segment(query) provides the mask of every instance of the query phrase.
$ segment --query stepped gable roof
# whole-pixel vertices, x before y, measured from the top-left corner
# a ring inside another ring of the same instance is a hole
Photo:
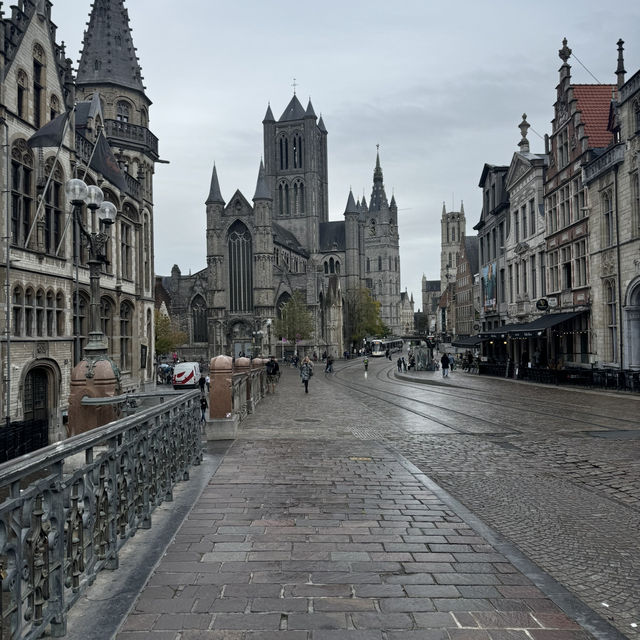
[[[479,238],[476,236],[465,236],[464,238],[465,254],[471,269],[471,274],[477,273],[479,269]]]
[[[345,221],[332,221],[320,223],[319,228],[319,252],[343,251],[346,249],[346,244]]]
[[[94,0],[87,29],[84,34],[82,51],[78,66],[77,85],[107,84],[123,86],[144,93],[145,88],[142,82],[142,74],[133,41],[129,21],[128,11],[124,6],[124,0]]]
[[[309,253],[300,243],[294,234],[277,223],[273,222],[272,225],[274,242],[291,250],[305,257],[309,257]]]
[[[285,122],[290,121],[301,120],[305,118],[306,112],[302,106],[295,93],[290,102],[280,117],[279,122]]]
[[[577,100],[577,108],[581,113],[581,119],[585,126],[585,132],[588,137],[590,148],[605,148],[612,142],[612,135],[608,128],[609,113],[612,97],[616,89],[616,85],[578,85],[572,85],[574,96]]]

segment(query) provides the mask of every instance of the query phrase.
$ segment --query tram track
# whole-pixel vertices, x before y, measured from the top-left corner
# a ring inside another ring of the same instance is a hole
[[[466,412],[436,403],[381,389],[372,390],[369,385],[345,380],[339,371],[355,369],[356,363],[345,365],[334,374],[340,379],[340,384],[369,397],[380,399],[380,394],[397,399],[402,399],[405,403],[393,400],[386,401],[393,405],[459,433],[470,433],[469,431],[453,425],[434,416],[405,406],[407,402],[425,406],[497,427],[499,432],[519,434],[521,430],[505,426],[494,421],[479,417],[477,413]],[[576,410],[572,415],[563,414],[562,419],[566,422],[571,422],[585,426],[587,431],[591,428],[609,431],[637,429],[637,421],[605,415],[595,414],[591,411]],[[539,406],[523,405],[522,401],[511,403],[503,396],[490,400],[485,396],[481,398],[475,397],[466,399],[473,402],[491,407],[525,412],[529,416],[534,415],[546,420],[558,417],[558,413],[548,410],[541,410]],[[409,388],[444,396],[460,401],[459,391],[453,392],[441,387],[434,391],[424,384],[395,380],[392,367],[387,367],[374,373],[376,380],[405,389]],[[605,419],[609,424],[593,421],[594,417]],[[550,404],[545,400],[545,407]],[[467,393],[472,390],[465,388]]]

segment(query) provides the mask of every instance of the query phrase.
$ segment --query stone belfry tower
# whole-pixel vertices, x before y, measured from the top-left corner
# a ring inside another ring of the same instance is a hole
[[[264,134],[264,156],[266,181],[273,198],[273,220],[294,234],[300,243],[311,253],[317,252],[319,244],[319,223],[328,221],[327,131],[321,116],[318,120],[310,100],[305,110],[295,93],[278,121],[276,121],[269,105],[263,122]]]
[[[361,203],[361,210],[366,217],[365,244],[366,267],[367,277],[370,281],[373,297],[380,302],[381,320],[396,334],[401,333],[400,310],[400,267],[397,205],[394,197],[388,202],[384,186],[383,175],[378,149],[373,177],[373,183],[369,207]]]
[[[455,282],[457,266],[457,254],[460,248],[460,243],[466,232],[466,220],[462,201],[459,212],[452,211],[447,213],[445,205],[443,201],[441,224],[441,267],[440,271],[441,281],[441,292],[444,292],[449,282]]]

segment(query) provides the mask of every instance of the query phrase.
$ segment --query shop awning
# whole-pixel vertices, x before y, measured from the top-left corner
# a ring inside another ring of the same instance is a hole
[[[481,343],[483,339],[480,335],[477,335],[464,338],[460,338],[452,341],[451,344],[454,347],[458,347],[469,348],[478,347]]]
[[[575,318],[586,312],[577,310],[576,312],[569,312],[551,313],[544,315],[529,323],[509,325],[501,328],[506,333],[512,335],[516,335],[520,337],[531,337],[540,335],[547,329]]]
[[[478,337],[482,339],[496,339],[505,338],[509,335],[520,337],[534,337],[540,335],[547,329],[577,317],[586,312],[584,311],[571,312],[549,313],[540,317],[533,321],[528,323],[519,323],[505,325],[486,331],[480,333]]]

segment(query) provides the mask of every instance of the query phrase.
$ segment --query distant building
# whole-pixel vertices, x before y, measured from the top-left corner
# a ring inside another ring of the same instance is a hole
[[[455,332],[456,338],[473,336],[479,329],[479,309],[476,309],[474,302],[474,283],[475,277],[478,273],[478,237],[463,237],[459,247],[457,263],[455,306]]]
[[[422,296],[422,312],[427,317],[426,322],[429,333],[434,333],[436,329],[436,318],[438,310],[439,299],[441,295],[441,280],[427,280],[425,275],[423,275],[421,288]]]

